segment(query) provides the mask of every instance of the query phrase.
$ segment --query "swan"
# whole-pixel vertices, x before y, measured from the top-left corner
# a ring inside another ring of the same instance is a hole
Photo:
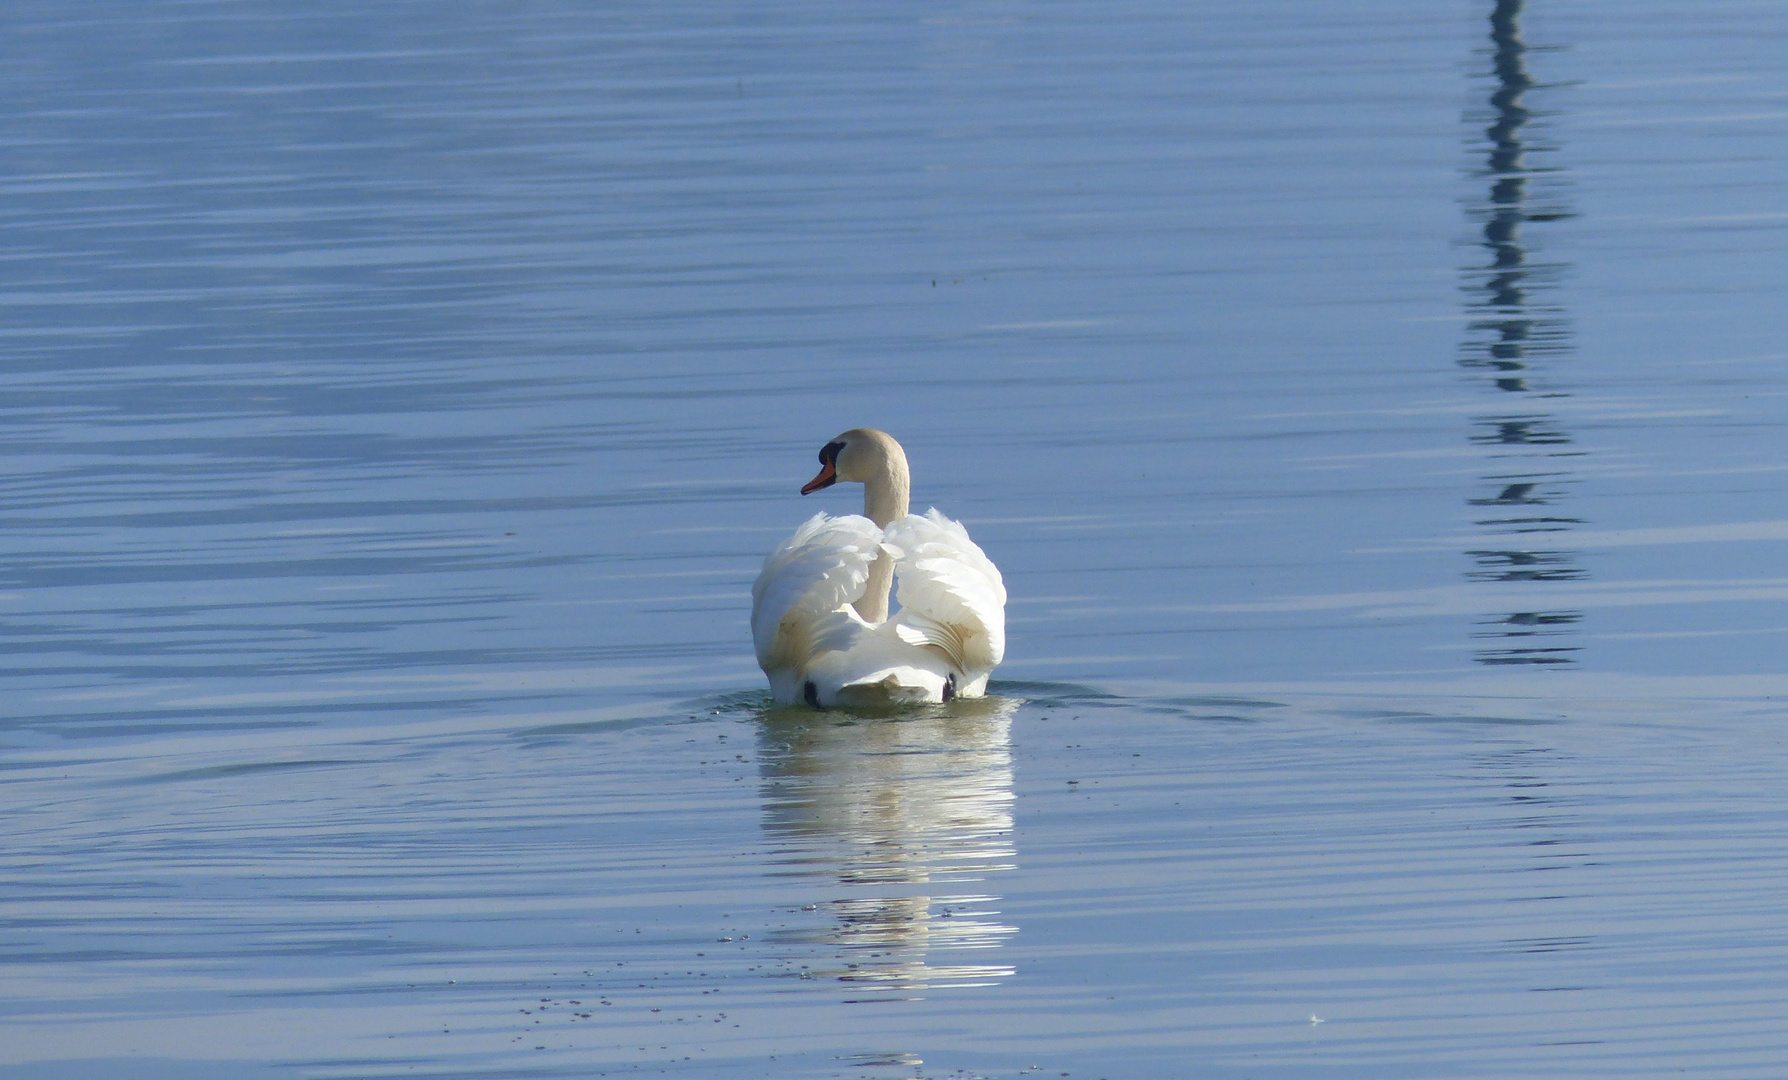
[[[864,484],[864,516],[815,514],[767,557],[753,587],[752,629],[756,656],[778,704],[806,703],[814,707],[885,707],[983,696],[990,671],[1003,659],[1005,589],[999,571],[961,526],[933,509],[922,515],[909,515],[910,478],[905,452],[892,435],[860,427],[838,435],[819,450],[820,473],[800,490],[803,496],[842,481]],[[897,578],[899,610],[890,617],[888,600]]]

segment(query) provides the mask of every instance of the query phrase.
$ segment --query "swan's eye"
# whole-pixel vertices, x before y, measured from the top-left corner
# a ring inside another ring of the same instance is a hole
[[[818,459],[822,465],[830,465],[836,467],[836,458],[846,444],[840,441],[835,441],[828,444],[821,449],[818,455]]]

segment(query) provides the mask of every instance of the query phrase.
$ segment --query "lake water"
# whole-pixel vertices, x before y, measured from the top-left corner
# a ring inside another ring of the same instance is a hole
[[[1788,10],[1762,3],[1013,4],[374,4],[14,2],[0,12],[0,379],[5,670],[0,747],[0,1079],[461,1077],[1773,1077],[1788,1066],[1788,375]],[[864,423],[899,435],[915,467],[915,502],[961,518],[1007,577],[1010,649],[986,700],[890,718],[770,708],[748,644],[749,585],[765,552],[815,510],[855,510],[855,487],[797,496],[829,436]]]

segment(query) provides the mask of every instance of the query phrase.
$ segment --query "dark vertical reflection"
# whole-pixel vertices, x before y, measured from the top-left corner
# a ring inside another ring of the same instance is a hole
[[[1562,172],[1552,160],[1557,151],[1534,130],[1543,127],[1526,99],[1538,85],[1527,68],[1529,48],[1521,36],[1522,0],[1497,0],[1490,15],[1494,87],[1487,112],[1468,115],[1474,126],[1482,122],[1483,167],[1473,172],[1488,184],[1487,196],[1468,207],[1474,220],[1482,223],[1477,256],[1462,269],[1468,316],[1458,363],[1481,377],[1496,400],[1491,412],[1473,418],[1472,443],[1486,448],[1491,466],[1469,504],[1482,512],[1475,522],[1482,534],[1498,540],[1466,554],[1473,562],[1469,580],[1514,584],[1517,588],[1583,578],[1578,553],[1562,547],[1563,534],[1582,522],[1565,509],[1573,482],[1569,460],[1582,453],[1547,402],[1565,395],[1546,386],[1549,368],[1572,349],[1568,318],[1556,295],[1566,264],[1537,258],[1527,226],[1568,217]],[[1569,664],[1580,647],[1572,642],[1579,610],[1544,610],[1544,597],[1523,595],[1522,609],[1486,617],[1477,624],[1475,659],[1484,664]]]

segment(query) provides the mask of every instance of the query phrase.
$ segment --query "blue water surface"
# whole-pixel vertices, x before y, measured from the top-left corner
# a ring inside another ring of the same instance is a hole
[[[1788,1058],[1784,710],[1788,224],[1788,14],[1767,3],[1015,4],[383,4],[81,1],[0,9],[0,441],[0,642],[0,1078],[762,1076],[1383,1077],[1773,1075]],[[913,461],[916,501],[962,519],[1007,578],[1010,649],[985,702],[886,718],[770,709],[748,640],[749,585],[765,552],[811,513],[854,511],[854,487],[798,496],[826,439],[858,424],[895,432]]]

